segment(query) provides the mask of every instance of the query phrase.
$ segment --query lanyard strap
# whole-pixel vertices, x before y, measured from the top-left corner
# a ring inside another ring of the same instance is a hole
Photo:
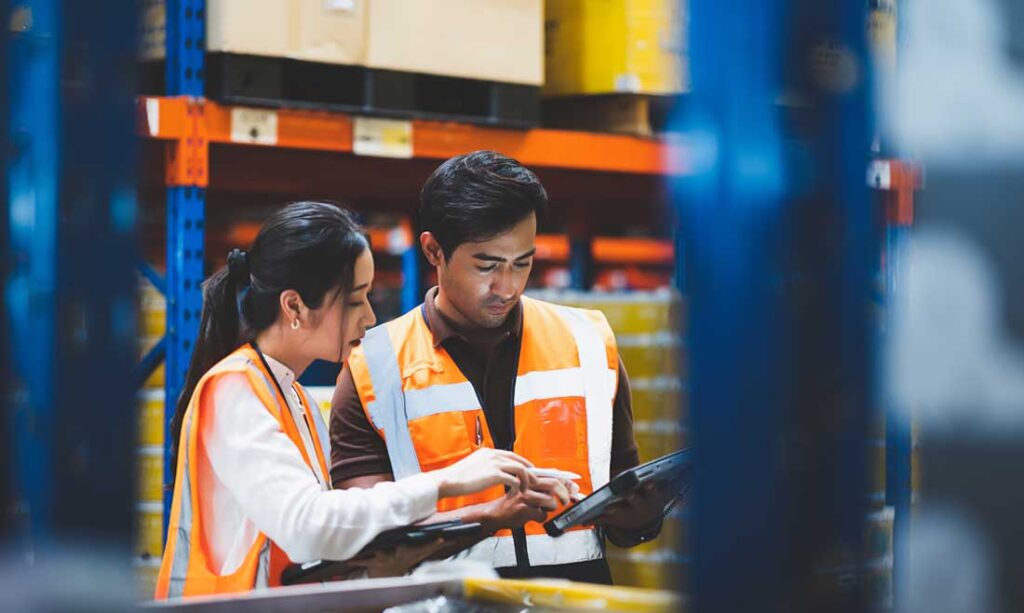
[[[254,339],[249,344],[255,351],[274,384],[282,399],[285,404],[283,409],[291,411],[287,400],[287,396],[261,350]],[[322,485],[320,477],[315,469],[311,464],[317,460],[316,451],[314,447],[310,461],[310,469],[319,485]],[[314,435],[304,408],[303,410],[303,421],[307,428],[311,441],[314,441]]]

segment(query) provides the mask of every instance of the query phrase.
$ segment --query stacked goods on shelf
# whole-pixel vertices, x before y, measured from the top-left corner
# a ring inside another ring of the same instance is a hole
[[[676,292],[665,289],[649,292],[613,293],[542,290],[529,292],[531,296],[559,304],[601,310],[615,333],[620,356],[629,376],[633,402],[634,430],[641,461],[647,461],[681,448],[687,444],[683,423],[686,416],[687,397],[685,383],[688,373],[683,337],[686,323],[685,300]],[[686,525],[682,504],[666,517],[661,537],[653,541],[625,551],[609,545],[607,553],[616,584],[656,588],[678,588],[685,571]]]
[[[454,117],[464,120],[515,125],[535,125],[539,117],[539,88],[543,81],[543,0],[416,0],[207,0],[206,16],[206,96],[234,103],[267,104],[304,104],[363,112]],[[147,10],[142,34],[155,48],[143,52],[144,57],[161,59],[158,10]]]
[[[688,79],[685,54],[686,11],[682,0],[547,0],[545,7],[545,72],[543,117],[545,125],[562,128],[618,132],[649,135],[664,128],[675,96],[688,90]]]
[[[134,563],[141,596],[152,597],[162,550],[164,426],[164,368],[162,364],[147,381],[139,392],[137,401],[138,425],[136,462],[138,476],[136,514],[137,531]],[[166,302],[164,296],[146,280],[140,278],[140,355],[144,355],[163,337],[166,326]]]

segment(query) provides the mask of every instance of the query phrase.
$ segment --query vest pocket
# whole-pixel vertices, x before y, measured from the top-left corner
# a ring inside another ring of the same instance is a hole
[[[477,411],[463,412],[461,410],[431,415],[411,420],[409,424],[410,433],[417,451],[418,458],[422,471],[429,471],[445,467],[469,455],[476,448],[467,424],[466,413],[477,413]]]

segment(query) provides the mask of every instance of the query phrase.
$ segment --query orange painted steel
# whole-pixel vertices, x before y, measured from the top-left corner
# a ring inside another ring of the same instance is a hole
[[[592,241],[592,255],[596,263],[605,264],[625,264],[670,265],[674,262],[674,253],[671,241],[665,240],[641,238],[595,237]],[[538,235],[536,243],[538,260],[562,262],[569,260],[569,239],[563,235]]]
[[[574,170],[656,175],[685,173],[686,167],[684,149],[659,139],[596,133],[541,129],[519,130],[485,127],[453,122],[413,120],[413,155],[418,158],[443,159],[477,149],[492,149],[516,158],[526,165]],[[140,99],[140,135],[177,141],[190,129],[189,106],[197,103],[202,110],[201,129],[207,142],[249,144],[232,138],[232,107],[209,101],[191,101],[187,98],[154,97]],[[352,152],[353,116],[343,113],[293,109],[277,109],[277,132],[275,147],[338,152]],[[145,123],[147,103],[159,106],[159,125],[154,127]]]

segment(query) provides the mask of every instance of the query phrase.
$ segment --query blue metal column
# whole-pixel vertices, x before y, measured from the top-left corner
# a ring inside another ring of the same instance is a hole
[[[409,312],[422,302],[424,293],[421,269],[419,260],[420,256],[419,252],[420,248],[418,241],[414,240],[401,254],[402,285],[400,299],[402,313]]]
[[[569,263],[570,287],[575,290],[588,291],[592,288],[594,277],[594,260],[592,250],[592,239],[588,232],[570,232],[569,239]]]
[[[22,1],[10,16],[11,39],[10,70],[11,114],[6,126],[14,151],[7,163],[8,189],[5,199],[13,267],[3,291],[9,314],[2,331],[12,346],[15,464],[20,532],[28,538],[24,548],[38,559],[47,556],[53,544],[118,549],[126,562],[132,529],[131,497],[134,486],[132,439],[134,432],[130,370],[135,354],[134,239],[135,222],[134,109],[130,73],[123,70],[135,58],[136,46],[127,32],[136,31],[135,3],[125,0],[101,12],[85,3],[55,0]]]
[[[58,190],[61,168],[59,65],[61,53],[60,1],[40,0],[23,3],[10,14],[10,70],[6,91],[10,93],[10,119],[5,127],[9,132],[11,153],[6,170],[8,177],[7,211],[10,234],[11,267],[4,294],[11,321],[5,321],[4,336],[8,338],[15,378],[10,393],[12,401],[14,466],[14,486],[18,502],[15,513],[16,530],[28,536],[32,544],[51,534],[54,526],[53,474],[56,362],[56,321]]]
[[[173,441],[170,428],[175,405],[182,389],[197,334],[202,305],[201,285],[204,278],[204,264],[205,190],[194,186],[174,186],[167,189],[166,250],[166,284],[167,312],[165,402],[164,525],[166,534],[172,492],[168,486],[173,479],[174,467],[170,465]],[[167,25],[166,82],[168,95],[202,96],[204,91],[205,33],[205,0],[167,0]]]
[[[696,450],[691,535],[694,559],[693,594],[697,611],[863,611],[865,602],[861,545],[867,486],[865,443],[871,396],[868,326],[874,227],[864,179],[869,141],[864,3],[804,0],[692,0],[690,7],[691,99],[683,116],[693,173],[679,184],[691,310],[693,438]],[[798,109],[780,106],[779,95],[796,93],[804,103]]]
[[[899,406],[899,410],[888,410],[886,416],[886,503],[894,508],[893,545],[893,594],[900,594],[900,588],[897,584],[901,577],[906,575],[903,569],[909,558],[908,542],[912,504],[912,456],[913,448],[912,423],[906,418],[911,412]],[[892,308],[901,280],[898,255],[901,248],[909,238],[909,227],[891,224],[886,231],[885,267],[887,314],[886,333],[891,329]]]

